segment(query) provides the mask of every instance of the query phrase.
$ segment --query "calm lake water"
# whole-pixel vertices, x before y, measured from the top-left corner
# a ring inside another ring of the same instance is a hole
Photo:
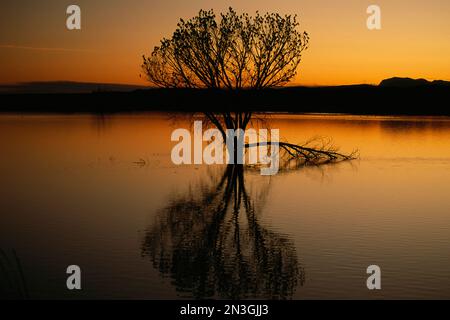
[[[249,168],[204,165],[174,166],[170,159],[172,130],[178,127],[190,128],[190,123],[178,116],[156,113],[135,115],[120,115],[103,117],[88,115],[0,115],[0,199],[1,217],[0,232],[1,294],[8,297],[28,295],[32,298],[133,298],[156,299],[189,298],[276,298],[299,299],[322,298],[450,298],[450,118],[381,117],[298,115],[274,115],[268,120],[272,128],[279,128],[281,137],[290,142],[299,143],[315,136],[330,137],[343,153],[359,148],[360,159],[344,163],[286,171],[269,177]],[[82,291],[66,290],[66,268],[74,263],[82,269]],[[366,268],[373,264],[380,265],[382,290],[369,291],[366,286]]]

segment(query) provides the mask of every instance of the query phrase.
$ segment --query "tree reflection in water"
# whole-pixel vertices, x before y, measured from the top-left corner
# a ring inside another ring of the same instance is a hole
[[[290,239],[264,227],[258,219],[255,202],[250,196],[244,182],[244,167],[240,165],[228,165],[223,175],[212,186],[201,185],[201,192],[184,195],[172,201],[159,215],[155,223],[146,230],[142,246],[142,255],[150,257],[155,268],[159,269],[163,276],[169,276],[178,293],[185,296],[196,298],[221,298],[234,299],[255,298],[290,299],[298,286],[304,282],[304,271],[299,264],[295,247]]]

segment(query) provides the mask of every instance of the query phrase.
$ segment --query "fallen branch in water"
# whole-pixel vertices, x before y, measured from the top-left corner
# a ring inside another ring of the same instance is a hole
[[[359,156],[358,150],[354,150],[349,154],[345,154],[338,152],[338,149],[333,146],[330,141],[324,142],[323,140],[321,146],[309,146],[313,140],[302,145],[285,142],[264,142],[245,144],[245,148],[250,148],[260,146],[279,146],[280,160],[283,160],[282,168],[293,168],[308,165],[319,165],[339,162],[357,159]]]

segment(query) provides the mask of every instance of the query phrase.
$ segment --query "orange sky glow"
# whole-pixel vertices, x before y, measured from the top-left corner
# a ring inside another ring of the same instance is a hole
[[[376,84],[386,77],[399,76],[418,78],[450,80],[450,0],[419,1],[415,0],[347,0],[343,1],[317,0],[202,1],[195,0],[191,1],[172,0],[156,1],[146,0],[126,1],[122,0],[72,1],[45,0],[41,1],[17,1],[7,0],[2,2],[0,12],[0,83],[65,80],[89,82],[137,84],[147,84],[139,75],[142,54],[149,54],[162,37],[170,36],[180,18],[190,18],[201,9],[214,9],[217,14],[230,6],[239,12],[275,12],[299,15],[300,29],[310,33],[310,47],[304,54],[298,75],[291,84],[310,85],[330,85],[363,83]],[[71,4],[77,4],[81,7],[82,29],[71,31],[66,29],[66,7]],[[366,26],[367,8],[372,3],[381,7],[381,30],[368,30]]]

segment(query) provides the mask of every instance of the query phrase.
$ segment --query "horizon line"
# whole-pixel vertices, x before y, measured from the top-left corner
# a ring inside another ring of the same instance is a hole
[[[54,80],[42,81],[38,80],[34,81],[32,80],[30,81],[8,82],[0,82],[0,88],[6,89],[9,88],[13,89],[15,88],[17,89],[21,87],[36,85],[67,85],[74,84],[72,85],[113,86],[134,87],[138,87],[152,89],[164,89],[164,88],[153,86],[149,84],[137,83],[115,82],[100,82],[90,81],[68,80]],[[291,83],[275,88],[303,87],[331,87],[354,86],[379,86],[382,81],[390,79],[402,79],[421,80],[425,80],[429,82],[438,81],[442,81],[447,82],[450,80],[439,79],[435,79],[431,80],[424,78],[416,78],[406,77],[395,76],[383,79],[377,83],[357,83],[335,84],[313,84]]]

